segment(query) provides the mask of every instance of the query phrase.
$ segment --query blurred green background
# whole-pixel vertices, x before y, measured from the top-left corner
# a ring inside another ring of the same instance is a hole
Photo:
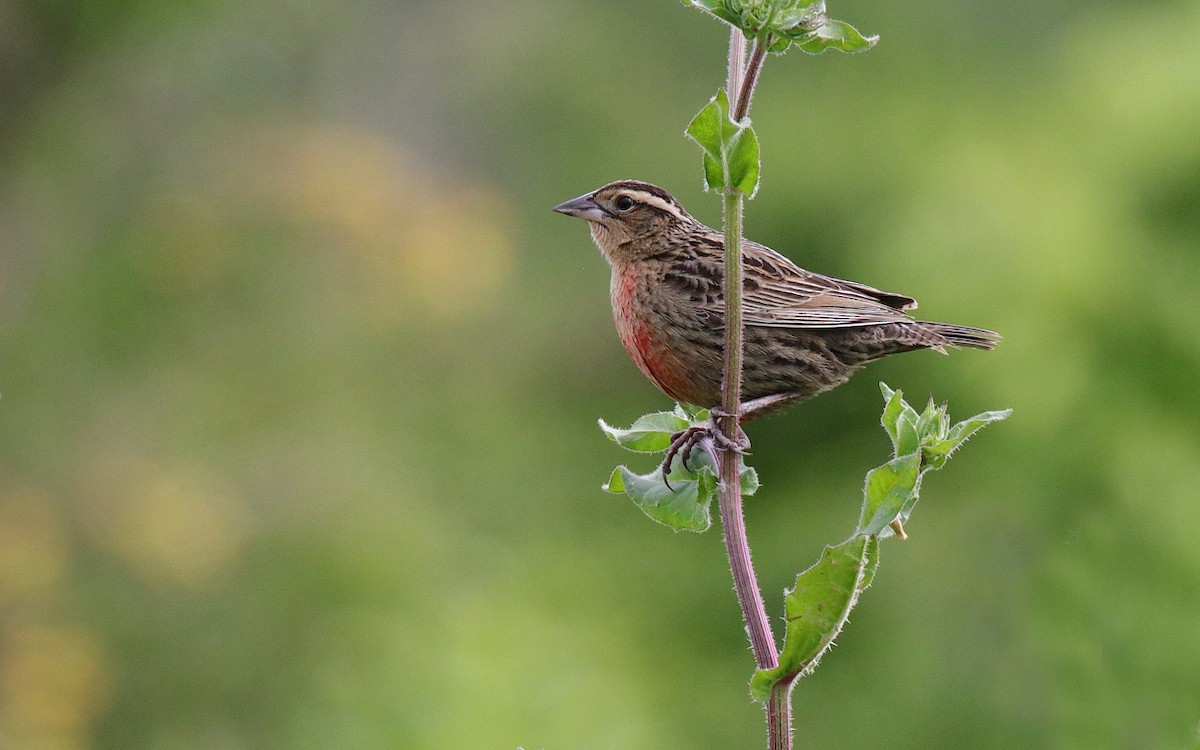
[[[719,222],[719,202],[701,191],[700,153],[681,131],[723,79],[726,28],[672,0],[607,2],[0,0],[0,748],[86,748],[759,748],[763,721],[746,688],[752,669],[718,534],[675,535],[598,488],[615,463],[650,469],[603,438],[596,417],[620,424],[669,404],[628,362],[611,326],[605,264],[580,225],[549,207],[613,179],[636,177],[666,186],[702,220]],[[995,353],[912,354],[875,365],[844,388],[750,428],[764,489],[747,507],[751,541],[771,613],[796,572],[853,529],[864,471],[887,457],[877,382],[950,401],[953,415],[1013,406],[1014,418],[979,435],[945,472],[930,476],[907,543],[887,543],[880,572],[837,647],[795,692],[798,747],[973,748],[1179,748],[1200,746],[1200,304],[1200,5],[1195,0],[983,3],[842,1],[832,11],[883,40],[867,55],[771,58],[752,113],[765,150],[762,193],[747,209],[747,232],[809,268],[918,296],[925,317],[994,328],[1007,337]]]

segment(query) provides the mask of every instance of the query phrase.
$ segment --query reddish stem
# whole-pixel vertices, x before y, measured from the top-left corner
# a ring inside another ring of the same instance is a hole
[[[736,593],[758,669],[774,669],[778,664],[778,652],[754,570],[745,525],[740,480],[741,457],[731,450],[720,451],[719,506],[725,542]],[[741,293],[743,281],[742,254],[743,194],[727,184],[724,193],[725,257],[725,349],[721,407],[727,416],[719,420],[722,433],[732,441],[739,442],[742,435],[740,424],[743,340]],[[745,119],[765,56],[766,46],[758,39],[746,65],[746,41],[741,31],[735,28],[731,34],[727,86],[734,121]],[[776,686],[765,706],[769,750],[791,750],[790,680],[788,685]]]

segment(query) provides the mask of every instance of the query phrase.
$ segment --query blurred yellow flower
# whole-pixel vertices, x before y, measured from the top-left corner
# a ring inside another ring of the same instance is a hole
[[[58,626],[13,626],[0,633],[0,747],[32,750],[70,750],[89,747],[93,722],[106,705],[111,680],[105,657],[93,633],[83,629]]]

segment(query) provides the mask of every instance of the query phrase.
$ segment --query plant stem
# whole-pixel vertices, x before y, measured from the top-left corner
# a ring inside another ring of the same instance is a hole
[[[790,697],[791,689],[794,683],[794,679],[787,679],[778,683],[773,687],[765,709],[767,718],[768,730],[768,750],[792,750],[792,723]]]
[[[744,76],[741,83],[738,87],[738,96],[730,95],[733,108],[731,113],[732,119],[736,122],[747,116],[750,105],[769,46],[770,39],[756,38],[749,61],[745,66]]]
[[[737,596],[758,669],[772,669],[778,665],[778,652],[754,571],[746,532],[740,482],[740,457],[735,451],[720,451],[719,505],[725,543]],[[722,409],[727,416],[720,420],[721,431],[729,440],[738,441],[741,436],[740,417],[742,374],[743,334],[741,294],[743,285],[742,240],[743,194],[727,183],[723,195],[725,247],[724,263],[725,333]],[[731,33],[727,87],[735,121],[745,119],[765,54],[765,46],[758,39],[744,72],[746,41],[740,29],[734,28]],[[791,750],[790,687],[786,687],[777,695],[774,691],[765,706],[769,750]]]
[[[752,564],[745,526],[740,483],[740,455],[731,451],[722,451],[720,455],[720,476],[719,502],[725,542],[737,594],[756,661],[760,669],[770,669],[777,665],[778,659],[776,647]],[[742,283],[741,242],[743,195],[736,190],[727,189],[724,197],[725,219],[725,280],[726,284],[725,355],[722,408],[729,417],[720,420],[725,436],[736,441],[741,433],[738,414],[740,408],[742,349],[743,344],[740,293]]]
[[[741,84],[746,64],[746,41],[743,30],[732,26],[731,31],[728,58],[728,68],[726,88],[730,103],[737,102]]]

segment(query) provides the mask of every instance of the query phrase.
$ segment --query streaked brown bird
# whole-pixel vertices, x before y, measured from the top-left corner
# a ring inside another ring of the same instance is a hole
[[[674,400],[709,408],[720,405],[724,339],[723,234],[695,220],[669,193],[644,181],[617,181],[555,207],[554,211],[587,220],[594,241],[611,266],[611,302],[619,338],[635,364],[660,389]],[[843,383],[868,361],[911,350],[958,348],[992,349],[1001,337],[985,329],[916,320],[904,311],[916,308],[916,300],[862,284],[808,272],[767,246],[748,241],[744,243],[743,319],[745,324],[742,420],[811,397]]]

